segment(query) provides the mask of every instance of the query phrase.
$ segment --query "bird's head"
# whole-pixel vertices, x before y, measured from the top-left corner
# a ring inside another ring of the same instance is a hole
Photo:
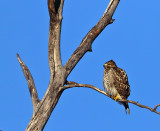
[[[117,67],[115,62],[113,60],[111,60],[107,62],[102,66],[106,69],[113,68]]]

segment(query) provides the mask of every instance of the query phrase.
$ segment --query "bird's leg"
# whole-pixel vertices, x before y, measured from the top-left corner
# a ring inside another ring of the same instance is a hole
[[[119,96],[118,95],[114,96],[116,95],[113,95],[110,97],[116,101],[118,100]]]
[[[116,101],[118,100],[118,95],[113,99]]]

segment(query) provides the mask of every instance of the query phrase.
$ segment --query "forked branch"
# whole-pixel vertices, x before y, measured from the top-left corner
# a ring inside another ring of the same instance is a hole
[[[78,87],[83,87],[90,88],[99,92],[107,96],[113,100],[115,99],[112,99],[111,95],[104,91],[94,86],[87,84],[80,84],[73,82],[67,82],[68,85],[67,85],[63,87],[64,89],[64,90],[69,88]],[[158,104],[153,108],[151,108],[151,107],[140,104],[137,102],[131,100],[127,100],[127,102],[131,103],[138,106],[142,108],[145,108],[151,111],[160,115],[160,112],[157,111],[157,109],[160,105],[160,104]],[[125,99],[124,101],[126,101]]]
[[[28,68],[25,64],[21,59],[19,55],[20,54],[17,54],[17,58],[19,62],[25,77],[27,81],[30,94],[32,101],[33,107],[33,111],[34,113],[37,108],[37,106],[39,102],[38,94],[35,86],[33,78]]]

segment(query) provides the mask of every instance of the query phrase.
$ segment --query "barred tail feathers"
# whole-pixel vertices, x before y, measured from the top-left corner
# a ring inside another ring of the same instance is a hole
[[[126,114],[128,114],[126,113],[130,114],[130,110],[129,107],[128,102],[124,102],[123,104],[125,108]]]

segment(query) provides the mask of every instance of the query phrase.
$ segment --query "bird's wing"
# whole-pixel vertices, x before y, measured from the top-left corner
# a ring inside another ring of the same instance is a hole
[[[113,74],[114,80],[114,84],[117,91],[123,99],[127,99],[127,98],[130,94],[130,88],[127,75],[125,71],[119,68],[115,68],[117,69],[114,69],[114,76]]]

